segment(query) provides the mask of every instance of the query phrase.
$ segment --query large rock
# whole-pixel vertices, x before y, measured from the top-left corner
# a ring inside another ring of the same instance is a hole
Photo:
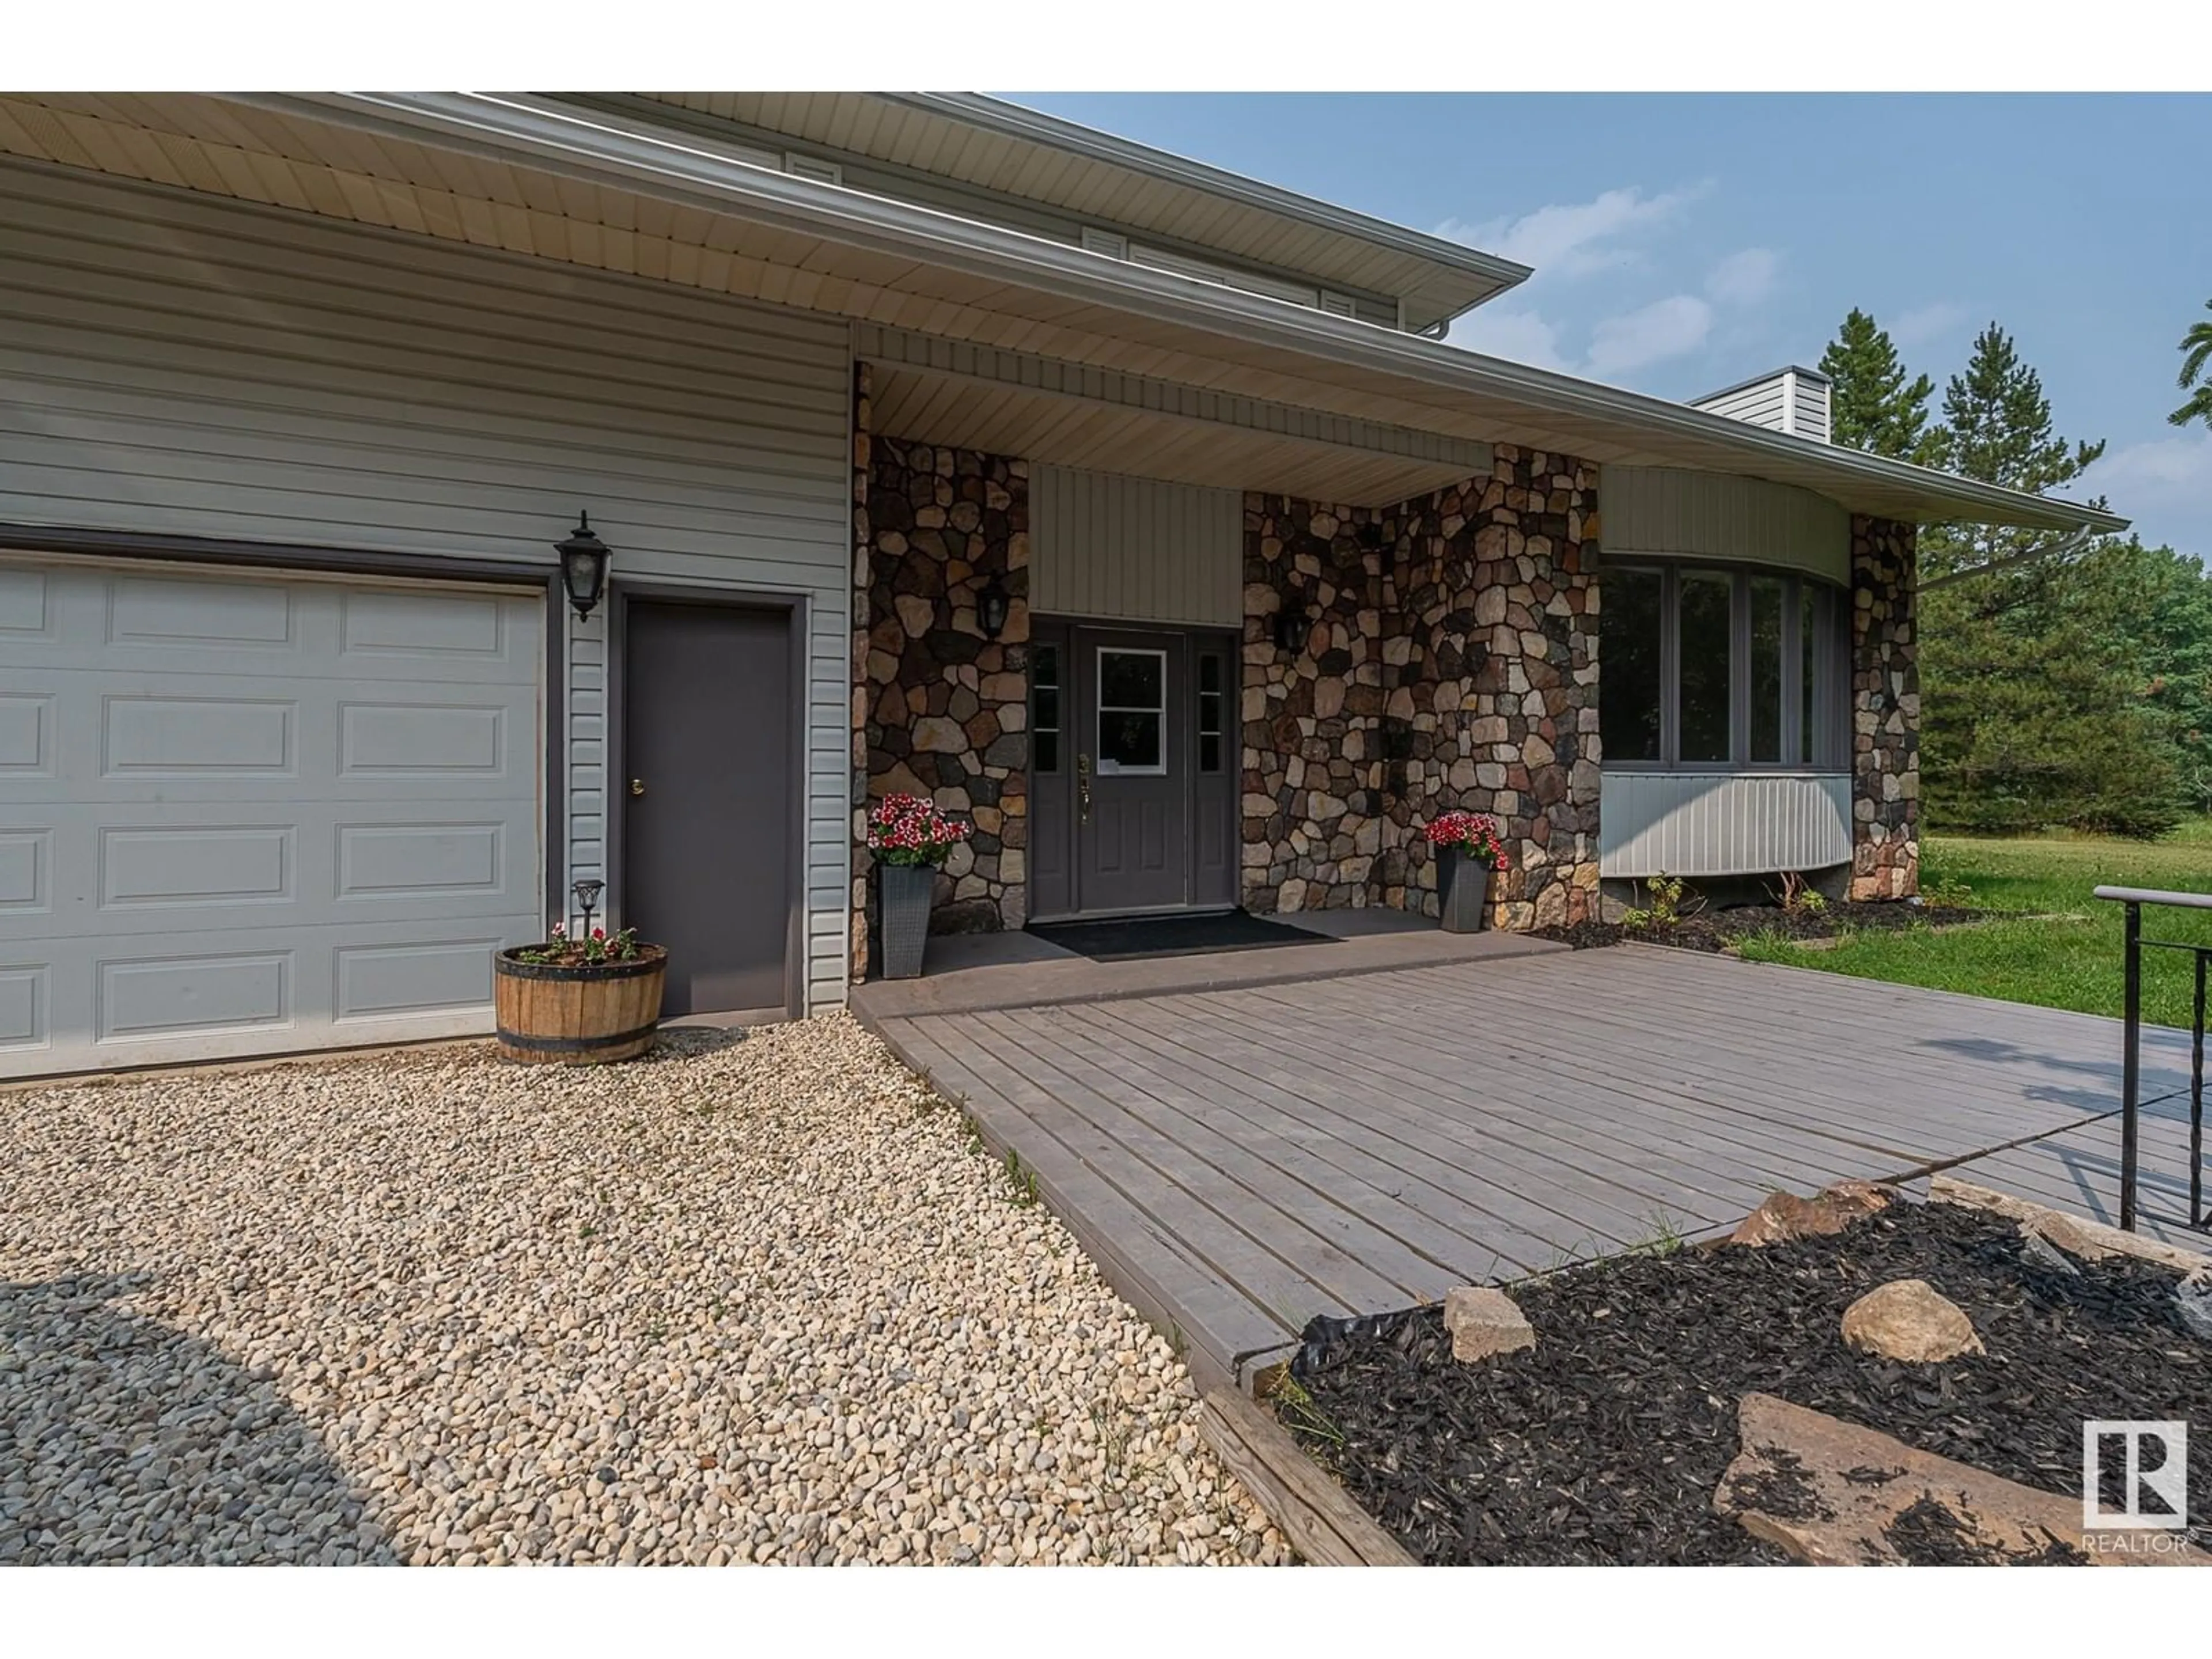
[[[2212,1565],[2212,1559],[2167,1533],[2161,1537],[2141,1528],[2084,1533],[2081,1500],[2029,1487],[1904,1444],[1893,1437],[1755,1392],[1744,1396],[1739,1408],[1740,1454],[1725,1472],[1714,1498],[1714,1508],[1802,1563],[1817,1565],[1894,1565],[1901,1561],[1897,1523],[1910,1510],[1923,1516],[1939,1508],[1956,1535],[1952,1558],[1995,1564],[2035,1564],[2055,1560],[2099,1565]]]
[[[1894,1190],[1874,1182],[1846,1180],[1832,1184],[1810,1200],[1783,1190],[1773,1193],[1737,1227],[1729,1240],[1734,1243],[1757,1247],[1838,1233],[1854,1222],[1887,1207],[1895,1199]]]
[[[1841,1322],[1841,1334],[1847,1343],[1893,1359],[1914,1363],[1938,1363],[1966,1354],[1986,1352],[1966,1313],[1921,1279],[1893,1280],[1861,1297],[1846,1310]]]
[[[1492,1287],[1461,1286],[1449,1291],[1444,1304],[1444,1323],[1452,1336],[1454,1359],[1462,1362],[1479,1361],[1500,1353],[1534,1348],[1537,1345],[1534,1330],[1510,1297],[1503,1291]]]

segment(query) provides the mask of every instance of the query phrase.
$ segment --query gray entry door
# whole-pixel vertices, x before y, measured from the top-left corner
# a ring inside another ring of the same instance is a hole
[[[1191,805],[1187,639],[1181,635],[1078,628],[1071,631],[1076,696],[1077,901],[1083,912],[1112,912],[1182,907],[1191,902]]]
[[[775,610],[633,600],[624,607],[623,774],[616,781],[623,824],[623,891],[611,896],[622,920],[669,951],[664,1014],[775,1009],[787,1006],[794,802],[799,787],[793,736],[792,665],[788,612]]]

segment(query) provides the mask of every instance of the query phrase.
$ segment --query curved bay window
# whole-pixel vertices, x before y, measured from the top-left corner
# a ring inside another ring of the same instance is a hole
[[[1808,575],[1775,570],[1608,560],[1602,574],[1599,666],[1601,737],[1604,764],[1629,770],[1846,770],[1850,761],[1849,615],[1843,589]]]

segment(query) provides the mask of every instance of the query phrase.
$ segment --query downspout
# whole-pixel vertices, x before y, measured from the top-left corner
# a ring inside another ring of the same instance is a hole
[[[1917,591],[1924,593],[1947,586],[2053,556],[2069,556],[2081,550],[2098,532],[2094,526],[2084,524],[2062,541],[2031,548],[1976,566],[1949,573],[1918,584]]]

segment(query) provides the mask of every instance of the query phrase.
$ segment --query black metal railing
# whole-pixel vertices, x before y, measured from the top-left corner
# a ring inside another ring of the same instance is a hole
[[[2124,906],[2124,1027],[2120,1225],[2125,1231],[2136,1230],[2141,1079],[2142,951],[2146,948],[2185,951],[2194,957],[2190,1108],[2188,1225],[2200,1230],[2209,1225],[2203,1199],[2203,1141],[2208,957],[2212,957],[2212,945],[2142,938],[2141,913],[2145,904],[2212,911],[2212,895],[2100,885],[2094,896]]]

